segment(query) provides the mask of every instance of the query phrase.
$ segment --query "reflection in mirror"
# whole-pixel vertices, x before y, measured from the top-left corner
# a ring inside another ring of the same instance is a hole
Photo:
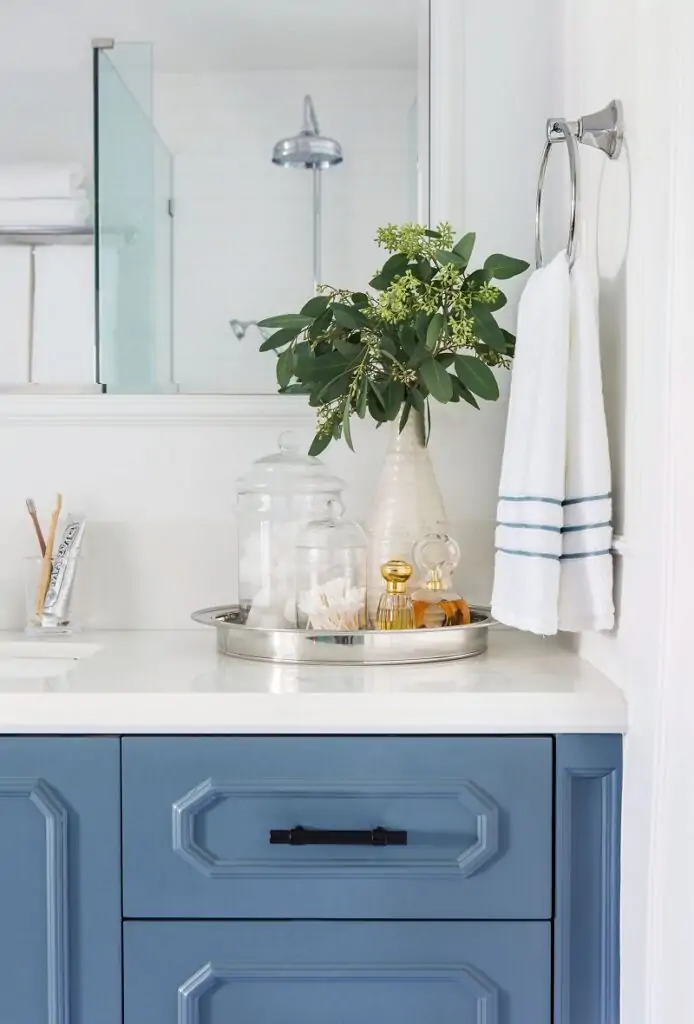
[[[68,0],[48,11],[40,0],[24,0],[4,25],[0,48],[6,96],[14,97],[0,114],[0,171],[32,162],[85,168],[74,191],[50,195],[32,192],[28,209],[48,248],[56,249],[55,226],[63,249],[80,244],[83,256],[64,255],[64,264],[79,264],[81,277],[74,289],[84,305],[80,318],[73,307],[63,327],[43,315],[44,270],[37,279],[28,239],[17,254],[0,251],[1,261],[23,297],[13,330],[22,343],[9,356],[0,354],[0,386],[55,386],[139,393],[168,391],[275,394],[275,355],[258,351],[264,335],[257,322],[279,311],[300,309],[321,282],[351,289],[363,288],[384,259],[373,239],[382,224],[428,219],[428,71],[417,57],[428,52],[428,0],[178,0],[174,5],[155,0]],[[32,325],[52,324],[47,358],[33,348]],[[64,212],[82,218],[69,236],[60,220]],[[83,329],[78,344],[71,326],[79,319]],[[44,30],[38,40],[33,27],[40,16]],[[32,280],[39,309],[30,310]]]

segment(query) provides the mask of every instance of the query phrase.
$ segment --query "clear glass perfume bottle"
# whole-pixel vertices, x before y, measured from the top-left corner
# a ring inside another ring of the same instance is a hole
[[[412,593],[412,603],[416,628],[436,628],[469,624],[471,618],[469,605],[452,586],[452,575],[459,561],[460,553],[457,543],[446,534],[429,534],[413,545],[413,557],[426,579],[425,585]]]
[[[414,628],[414,619],[412,601],[410,596],[407,592],[407,583],[414,569],[410,563],[395,559],[384,563],[381,567],[381,574],[386,582],[386,591],[381,595],[378,606],[376,620],[376,628],[380,630],[400,630]]]

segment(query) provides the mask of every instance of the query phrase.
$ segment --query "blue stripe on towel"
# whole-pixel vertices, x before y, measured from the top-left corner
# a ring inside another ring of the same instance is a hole
[[[607,549],[589,552],[583,552],[559,555],[542,552],[535,552],[517,549],[510,549],[502,547],[496,547],[496,551],[502,553],[517,556],[536,558],[543,558],[553,560],[584,559],[583,558],[596,557],[613,554],[611,549]]]
[[[589,524],[559,527],[551,525],[541,524],[519,523],[515,523],[503,521],[497,521],[497,526],[515,529],[525,529],[546,531],[560,533],[567,533],[578,532],[612,526],[611,521],[607,521]]]
[[[612,527],[611,521],[602,522],[591,524],[567,526],[561,528],[561,533],[569,533],[602,528],[605,527]]]
[[[563,506],[575,505],[580,503],[607,500],[611,498],[611,492],[608,493],[584,497],[565,499],[562,503]]]
[[[500,495],[498,500],[510,502],[531,502],[546,503],[563,506],[575,505],[586,502],[591,502],[611,499],[611,492],[583,497],[566,499],[562,500],[550,497],[530,496],[516,496]]]
[[[547,497],[523,496],[500,496],[498,501],[519,502],[532,502],[547,503],[561,506],[564,503],[559,499]]]

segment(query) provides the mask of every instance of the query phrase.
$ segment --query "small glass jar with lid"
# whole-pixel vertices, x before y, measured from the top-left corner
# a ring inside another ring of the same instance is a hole
[[[320,459],[303,454],[290,431],[279,437],[279,451],[254,462],[249,472],[237,481],[238,591],[242,620],[251,627],[284,628],[296,626],[295,548],[298,534],[307,523],[325,515],[329,503],[340,499],[345,483],[330,472]]]
[[[298,628],[339,632],[364,629],[366,625],[367,537],[357,522],[344,517],[344,507],[339,500],[331,500],[322,518],[309,522],[298,535],[296,550],[296,615]]]

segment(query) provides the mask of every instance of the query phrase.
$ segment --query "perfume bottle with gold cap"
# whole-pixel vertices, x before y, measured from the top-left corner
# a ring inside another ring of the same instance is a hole
[[[416,628],[436,628],[469,624],[471,618],[468,604],[452,586],[452,575],[459,561],[460,553],[457,543],[448,535],[435,533],[425,536],[413,546],[413,558],[425,577],[425,585],[415,590],[412,596],[412,603]]]
[[[376,629],[381,630],[401,630],[414,628],[414,618],[412,600],[407,591],[407,583],[414,569],[410,563],[393,559],[381,565],[381,574],[386,582],[386,592],[381,595],[378,606],[376,620]]]

